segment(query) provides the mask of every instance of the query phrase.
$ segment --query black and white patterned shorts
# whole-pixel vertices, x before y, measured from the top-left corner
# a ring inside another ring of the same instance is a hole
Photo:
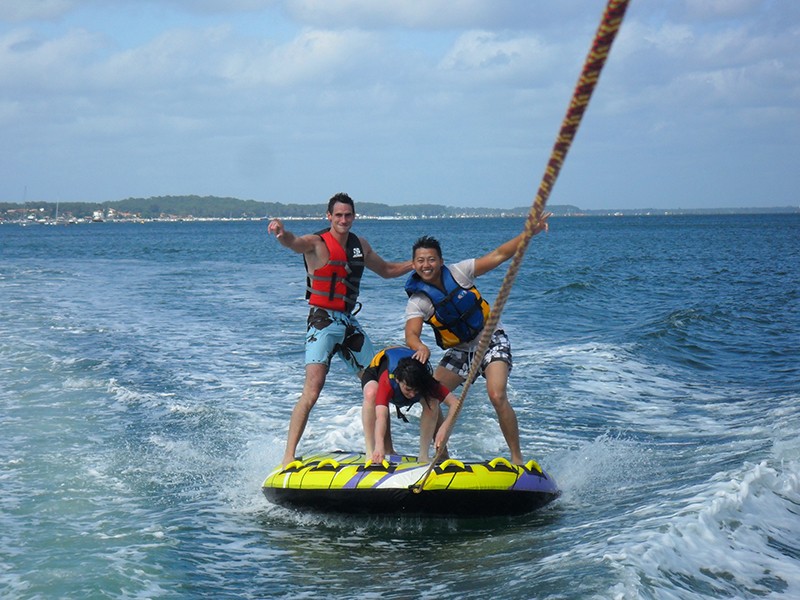
[[[482,360],[479,374],[483,376],[486,368],[491,362],[500,361],[507,363],[510,372],[512,368],[512,358],[510,342],[507,336],[503,330],[496,330],[492,336],[487,351]],[[451,348],[445,352],[445,354],[439,363],[440,366],[455,373],[465,381],[468,376],[473,357],[475,353],[471,351],[456,350]]]

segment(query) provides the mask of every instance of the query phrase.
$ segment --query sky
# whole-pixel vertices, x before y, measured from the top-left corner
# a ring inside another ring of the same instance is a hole
[[[606,4],[603,0],[37,0],[0,0],[0,201],[95,202],[168,195],[222,196],[282,203],[321,203],[342,190],[358,201],[395,205],[428,203],[460,207],[524,208],[532,203]],[[797,0],[633,0],[548,203],[589,209],[774,207],[800,205],[800,7]]]

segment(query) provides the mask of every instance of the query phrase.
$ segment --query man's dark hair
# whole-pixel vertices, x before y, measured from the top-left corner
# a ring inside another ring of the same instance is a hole
[[[440,244],[437,239],[430,236],[422,236],[413,244],[412,249],[412,259],[415,254],[417,249],[422,248],[431,249],[435,250],[440,258],[442,258],[442,252]]]
[[[349,205],[355,214],[354,202],[348,194],[344,193],[337,193],[329,199],[327,210],[328,213],[332,213],[334,205],[337,203],[344,203]]]

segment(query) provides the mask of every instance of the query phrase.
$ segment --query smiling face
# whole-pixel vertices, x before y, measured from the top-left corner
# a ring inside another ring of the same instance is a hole
[[[422,281],[429,284],[438,285],[441,277],[441,270],[444,262],[436,249],[420,247],[414,251],[413,262],[413,268]]]
[[[336,202],[327,214],[327,217],[331,224],[331,227],[334,232],[341,235],[346,235],[350,230],[353,224],[355,218],[355,214],[352,207],[348,204],[343,202]]]

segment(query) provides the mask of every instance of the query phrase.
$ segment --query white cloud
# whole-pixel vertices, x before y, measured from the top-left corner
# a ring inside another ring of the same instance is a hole
[[[526,37],[504,38],[493,32],[485,31],[470,31],[460,36],[440,62],[440,68],[445,70],[469,72],[490,72],[496,77],[531,77],[544,71],[553,59],[553,51],[535,37]]]
[[[123,50],[113,54],[90,70],[98,84],[117,88],[124,87],[134,94],[156,88],[168,94],[178,92],[183,84],[193,86],[214,76],[214,71],[219,59],[217,55],[219,49],[231,36],[230,28],[223,25],[218,27],[195,30],[172,30],[166,31],[139,47]]]
[[[228,58],[226,72],[232,81],[249,85],[260,84],[282,87],[300,84],[326,85],[339,79],[342,75],[356,70],[369,61],[368,57],[378,51],[373,37],[369,34],[356,31],[340,31],[304,30],[290,42],[276,47],[266,47],[256,48],[255,56],[247,56],[239,53]]]
[[[17,29],[0,36],[0,81],[3,88],[11,88],[11,93],[24,96],[32,93],[72,90],[83,81],[82,67],[89,56],[103,46],[102,36],[83,30],[72,30],[59,37],[46,38],[29,29]]]

